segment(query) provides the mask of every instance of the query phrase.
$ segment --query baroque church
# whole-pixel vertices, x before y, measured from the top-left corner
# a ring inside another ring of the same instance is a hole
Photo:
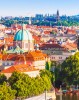
[[[32,51],[34,50],[34,41],[32,37],[32,34],[27,30],[26,29],[24,24],[22,28],[22,29],[17,32],[16,33],[14,37],[13,45],[15,49],[18,45],[22,50],[24,50],[25,52]]]

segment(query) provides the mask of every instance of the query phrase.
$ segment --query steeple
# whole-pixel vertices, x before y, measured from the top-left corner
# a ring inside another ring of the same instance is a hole
[[[58,22],[60,18],[59,15],[59,10],[57,10],[56,18],[57,22]]]
[[[59,16],[59,10],[57,10],[57,16]]]

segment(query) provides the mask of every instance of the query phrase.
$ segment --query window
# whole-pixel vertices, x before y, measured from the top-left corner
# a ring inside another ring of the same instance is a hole
[[[12,46],[10,46],[10,51],[12,48]]]
[[[9,65],[8,61],[7,64],[8,65]]]
[[[52,57],[52,59],[55,59],[55,57]]]
[[[59,59],[62,59],[62,57],[59,57]]]

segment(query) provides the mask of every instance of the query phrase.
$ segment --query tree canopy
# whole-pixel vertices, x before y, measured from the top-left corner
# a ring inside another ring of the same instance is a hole
[[[50,75],[47,71],[47,74],[42,74],[41,72],[41,75],[34,78],[32,78],[27,75],[23,73],[15,72],[14,71],[8,81],[12,88],[13,89],[17,91],[15,95],[16,95],[16,97],[22,98],[26,98],[32,96],[38,95],[42,93],[46,90],[50,90],[51,88],[51,81],[49,77],[51,77],[51,72]]]
[[[8,87],[6,83],[2,84],[4,85],[0,85],[0,100],[12,100],[16,97],[15,96],[16,91],[11,89],[11,87],[9,85]]]
[[[0,74],[0,84],[2,84],[7,81],[7,79],[5,75],[4,74]]]
[[[60,76],[59,76],[62,80],[63,82],[67,82],[69,84],[78,84],[79,82],[79,52],[74,55],[69,57],[62,63],[61,68],[62,69],[60,73]]]

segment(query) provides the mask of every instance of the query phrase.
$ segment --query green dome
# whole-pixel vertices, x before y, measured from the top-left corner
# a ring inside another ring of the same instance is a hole
[[[25,29],[21,30],[20,30],[17,32],[16,33],[14,37],[14,41],[18,41],[29,40],[33,40],[31,33],[27,30],[23,30]]]

